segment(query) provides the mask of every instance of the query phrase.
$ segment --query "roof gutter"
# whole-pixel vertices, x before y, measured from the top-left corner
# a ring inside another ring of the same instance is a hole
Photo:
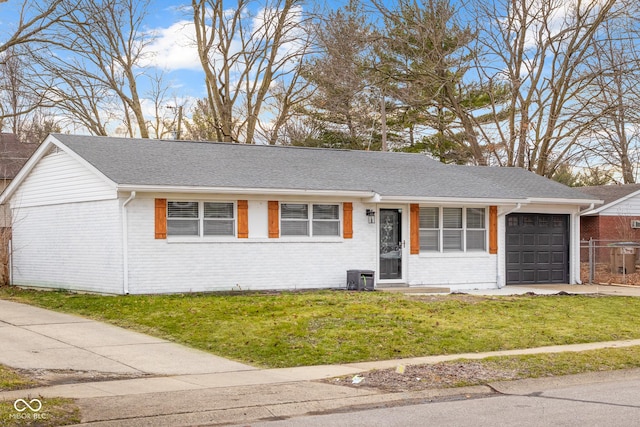
[[[552,198],[528,198],[527,201],[528,203],[549,204],[560,204],[575,205],[602,204],[603,202],[602,200],[592,199],[570,199],[560,198],[556,199]]]
[[[485,206],[494,204],[499,205],[519,203],[528,203],[528,200],[524,199],[502,199],[480,198],[467,198],[445,197],[422,197],[400,196],[378,196],[368,200],[365,202],[376,203],[422,203],[426,204],[431,203],[441,205],[454,205],[458,206],[463,204],[466,206],[474,205]]]
[[[255,195],[279,195],[310,196],[364,198],[372,198],[377,194],[372,191],[346,190],[287,189],[257,188],[225,187],[203,187],[181,186],[149,185],[137,185],[123,184],[118,186],[118,191],[129,192],[159,193],[164,192],[203,194],[211,193],[220,194]]]
[[[129,283],[128,248],[128,219],[126,206],[136,197],[136,192],[132,191],[128,199],[123,203],[122,208],[122,243],[123,265],[123,294],[128,296],[129,292]]]

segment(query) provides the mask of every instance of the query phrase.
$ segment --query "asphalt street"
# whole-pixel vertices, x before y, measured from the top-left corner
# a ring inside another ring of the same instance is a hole
[[[562,380],[545,385],[546,390],[538,390],[534,387],[524,385],[518,390],[505,391],[512,394],[495,394],[472,398],[461,396],[453,400],[437,401],[429,403],[336,413],[324,415],[306,416],[271,422],[252,423],[251,427],[297,427],[330,426],[334,427],[347,426],[351,427],[366,426],[472,426],[476,427],[489,426],[493,427],[500,426],[536,427],[549,426],[585,427],[596,426],[640,426],[640,378],[623,379],[613,374],[610,380],[600,380],[595,382],[583,383],[563,386]]]

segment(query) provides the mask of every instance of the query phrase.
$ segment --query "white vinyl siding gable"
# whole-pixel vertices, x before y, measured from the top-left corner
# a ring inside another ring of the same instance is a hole
[[[110,185],[108,181],[95,173],[70,155],[62,151],[57,151],[44,156],[35,166],[26,177],[12,198],[12,206],[17,207],[43,206],[56,204],[116,199],[118,195],[114,185]]]

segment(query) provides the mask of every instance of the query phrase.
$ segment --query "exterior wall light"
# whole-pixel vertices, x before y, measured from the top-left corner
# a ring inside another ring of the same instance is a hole
[[[368,223],[371,224],[375,224],[375,210],[373,209],[366,209],[366,215],[368,219]]]

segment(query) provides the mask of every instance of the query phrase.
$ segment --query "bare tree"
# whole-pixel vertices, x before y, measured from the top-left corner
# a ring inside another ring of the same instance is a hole
[[[624,11],[625,2],[618,0],[589,1],[543,0],[533,2],[522,0],[499,0],[488,2],[477,0],[474,4],[474,12],[481,30],[479,42],[485,54],[478,59],[478,72],[484,85],[506,82],[511,92],[511,100],[491,103],[494,123],[487,133],[487,139],[493,141],[495,159],[502,165],[524,167],[544,176],[552,176],[557,168],[565,162],[582,154],[578,143],[589,130],[594,117],[593,105],[582,102],[581,94],[585,94],[599,73],[586,67],[586,60],[592,53],[602,25]]]
[[[211,114],[217,140],[254,143],[257,130],[261,127],[266,130],[263,114],[271,97],[276,97],[273,88],[278,88],[279,94],[288,93],[287,98],[279,97],[288,104],[274,111],[279,115],[274,120],[276,125],[291,112],[291,106],[298,100],[296,93],[304,94],[304,89],[298,89],[300,82],[298,75],[302,58],[309,48],[308,35],[304,27],[305,19],[300,0],[274,0],[258,6],[253,0],[239,0],[231,7],[222,0],[193,0],[192,4],[198,53],[205,75],[207,90],[207,113]]]
[[[107,133],[106,124],[115,119],[123,122],[128,136],[149,137],[148,124],[144,114],[141,95],[138,88],[139,80],[145,76],[144,56],[153,36],[144,31],[144,19],[148,12],[149,0],[88,0],[70,1],[65,5],[68,14],[56,27],[51,35],[57,41],[56,45],[37,52],[35,57],[41,72],[41,83],[52,88],[48,91],[50,99],[75,120],[95,134],[103,135]]]
[[[12,29],[8,36],[0,45],[0,54],[19,45],[41,43],[48,43],[52,41],[42,34],[45,30],[59,22],[60,19],[65,16],[67,11],[61,7],[65,0],[25,0],[21,5],[16,25]]]
[[[590,127],[584,146],[597,156],[595,160],[620,172],[624,184],[635,183],[640,144],[640,90],[637,86],[640,76],[640,54],[638,50],[640,39],[638,15],[638,4],[632,4],[627,7],[626,14],[614,20],[605,22],[601,31],[601,36],[594,47],[593,53],[587,61],[590,71],[596,75],[590,91],[586,91],[583,103],[588,103],[596,113]]]
[[[26,0],[18,8],[17,21],[12,25],[5,24],[0,32],[0,131],[9,120],[10,130],[17,135],[20,131],[22,122],[26,120],[26,116],[45,106],[43,92],[34,90],[33,86],[28,84],[29,80],[26,69],[28,62],[24,57],[26,53],[36,50],[41,46],[53,42],[44,33],[50,28],[60,22],[67,12],[63,6],[63,0],[32,1]]]

